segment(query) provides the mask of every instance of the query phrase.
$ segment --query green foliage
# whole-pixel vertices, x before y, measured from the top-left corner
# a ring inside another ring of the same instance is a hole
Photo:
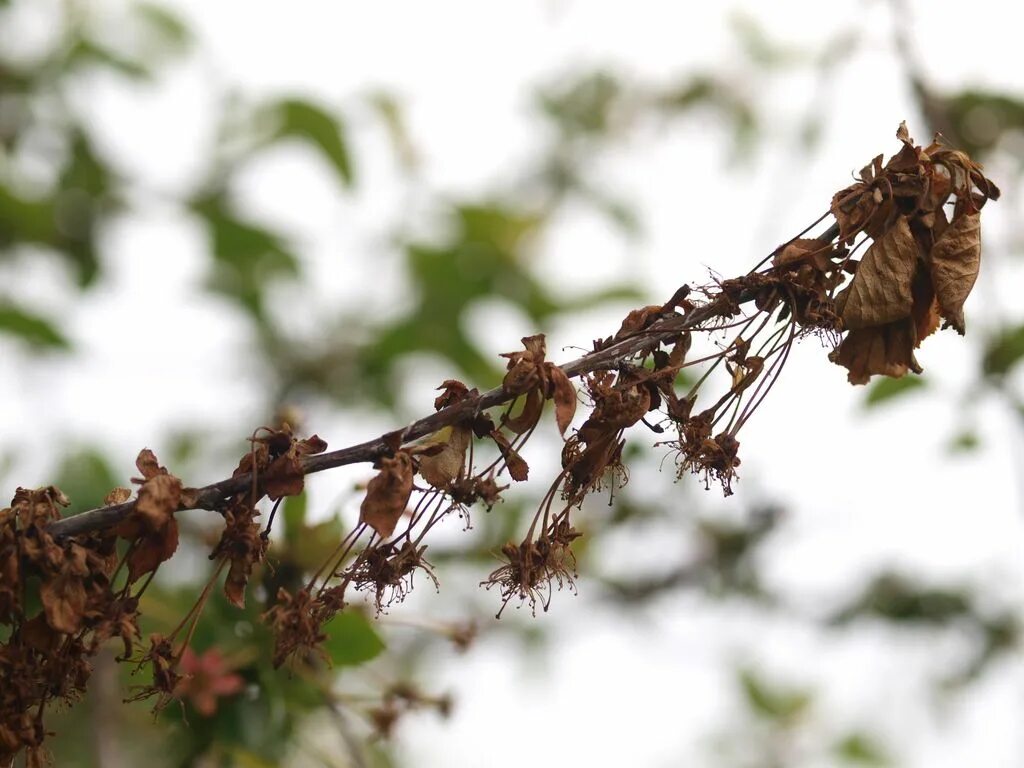
[[[813,700],[811,692],[805,689],[785,686],[770,682],[753,669],[747,669],[740,672],[739,681],[747,704],[752,712],[765,719],[787,724],[791,724],[806,712]]]
[[[383,641],[363,614],[353,611],[347,611],[339,614],[323,627],[328,638],[323,646],[334,664],[338,666],[358,666],[375,658],[386,648]]]
[[[880,767],[890,765],[890,762],[883,749],[867,734],[859,732],[854,732],[847,735],[835,745],[834,754],[840,760],[846,763],[861,766],[875,766]]]
[[[104,497],[115,487],[124,482],[117,476],[103,452],[96,447],[84,447],[70,452],[65,456],[57,473],[55,484],[71,499],[71,503],[64,515],[80,512],[100,505]]]
[[[191,209],[206,222],[211,251],[214,262],[210,283],[212,289],[233,299],[256,318],[263,318],[265,310],[265,292],[282,278],[293,278],[299,276],[299,263],[282,236],[268,229],[246,221],[235,214],[225,193],[221,191],[197,197],[191,201]]]
[[[986,345],[982,361],[982,371],[984,375],[998,381],[1007,375],[1014,368],[1024,355],[1024,324],[1001,329]]]
[[[834,621],[841,624],[860,616],[874,615],[897,623],[922,623],[943,624],[969,614],[971,610],[971,602],[969,596],[962,592],[949,590],[922,588],[897,573],[883,573],[867,586],[862,595],[835,615]]]
[[[943,105],[949,120],[955,130],[961,148],[973,155],[983,155],[985,151],[994,149],[1002,137],[1011,132],[1024,130],[1024,101],[1009,93],[976,89],[966,89],[946,98]]]
[[[921,377],[908,375],[901,378],[878,377],[870,383],[863,404],[868,407],[873,407],[900,399],[910,393],[927,387],[927,380]]]
[[[25,309],[9,304],[0,304],[0,332],[8,334],[15,337],[33,349],[39,351],[67,350],[71,346],[68,340],[56,327],[53,323],[43,317]]]
[[[319,151],[335,172],[343,186],[350,187],[354,184],[354,174],[352,160],[348,150],[342,123],[338,118],[310,102],[297,99],[286,99],[269,106],[267,110],[275,128],[270,138],[271,142],[292,138],[306,141]]]

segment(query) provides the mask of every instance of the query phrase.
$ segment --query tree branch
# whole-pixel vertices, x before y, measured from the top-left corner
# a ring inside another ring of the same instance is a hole
[[[686,330],[699,325],[721,314],[721,295],[683,314],[673,313],[659,319],[639,334],[624,338],[600,350],[588,353],[561,366],[562,370],[571,378],[603,370],[612,370],[657,342],[670,341]],[[485,410],[512,401],[515,397],[500,386],[468,398],[411,423],[401,433],[400,442],[404,444],[462,422]],[[350,464],[374,461],[390,452],[389,443],[393,432],[368,441],[326,453],[304,457],[301,463],[303,474],[310,474]],[[78,535],[114,526],[130,514],[135,505],[135,499],[124,503],[94,509],[53,522],[47,529],[55,538]],[[251,473],[219,481],[195,490],[187,509],[217,509],[225,499],[250,489],[253,481]],[[829,243],[840,233],[838,225],[834,224],[817,238],[824,244]],[[737,303],[747,303],[755,297],[751,292],[739,295]]]

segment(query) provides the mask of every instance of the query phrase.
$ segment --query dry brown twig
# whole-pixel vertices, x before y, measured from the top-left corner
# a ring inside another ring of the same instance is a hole
[[[832,343],[831,360],[847,368],[850,383],[866,383],[872,375],[900,376],[921,370],[913,350],[942,323],[964,334],[963,306],[980,266],[980,210],[999,190],[966,155],[937,142],[917,147],[902,124],[897,134],[903,148],[884,165],[880,154],[829,205],[835,222],[816,238],[796,236],[745,275],[692,290],[684,285],[665,303],[631,311],[614,335],[594,342],[594,350],[561,366],[548,362],[543,334],[522,339],[524,349],[506,354],[507,371],[501,386],[480,394],[454,379],[442,383],[433,414],[367,442],[330,452],[318,436],[298,440],[287,425],[257,430],[232,477],[200,488],[187,488],[146,449],[137,459],[139,490],[114,489],[100,508],[61,520],[58,508],[68,502],[57,488],[18,489],[10,508],[0,511],[0,625],[10,629],[0,651],[0,766],[24,749],[37,760],[45,733],[42,713],[50,699],[73,700],[86,689],[90,659],[107,640],[120,639],[125,658],[152,667],[154,683],[139,696],[156,695],[159,707],[184,694],[178,667],[205,604],[222,573],[226,598],[242,606],[250,576],[266,555],[274,513],[264,529],[257,503],[300,494],[308,475],[352,463],[372,463],[378,472],[368,484],[358,522],[300,590],[281,590],[263,616],[278,637],[274,663],[310,664],[324,638],[322,626],[346,606],[351,590],[368,590],[381,610],[407,593],[418,570],[436,584],[423,538],[453,510],[468,517],[470,505],[495,505],[508,483],[526,481],[530,469],[521,454],[550,399],[563,445],[560,470],[544,496],[522,541],[501,546],[502,563],[484,584],[500,589],[503,609],[514,598],[547,608],[554,588],[572,587],[576,569],[571,544],[579,535],[570,516],[592,491],[621,486],[629,475],[621,460],[625,431],[641,422],[659,435],[673,429],[676,437],[660,442],[675,454],[677,474],[694,473],[730,492],[739,462],[737,434],[772,388],[797,338],[813,334]],[[226,525],[211,555],[217,566],[194,606],[172,633],[140,642],[138,601],[160,565],[174,555],[178,542],[177,512],[189,509],[216,510]],[[20,589],[28,578],[38,579],[43,611],[27,616]],[[701,372],[685,394],[677,393],[677,379],[686,368]],[[571,429],[580,399],[591,407],[579,427]],[[128,541],[127,551],[118,555],[117,538]],[[443,431],[444,439],[416,442]],[[498,456],[486,462],[476,449]],[[695,337],[705,348],[692,355]]]

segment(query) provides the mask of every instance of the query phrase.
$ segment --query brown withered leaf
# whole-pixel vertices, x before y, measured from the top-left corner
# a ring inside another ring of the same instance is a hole
[[[447,379],[437,389],[443,391],[435,399],[434,404],[435,410],[439,410],[465,399],[470,396],[470,390],[463,382],[452,379]]]
[[[144,480],[147,480],[158,475],[167,474],[167,470],[161,466],[152,450],[147,448],[140,451],[136,461],[136,465]]]
[[[503,425],[517,434],[522,434],[535,427],[539,420],[543,410],[544,400],[540,391],[535,388],[527,391],[525,400],[521,412],[516,417],[508,417],[503,420]]]
[[[471,428],[466,425],[458,425],[450,429],[447,442],[443,443],[439,452],[419,458],[418,472],[434,488],[441,489],[446,488],[461,475],[465,463],[466,453],[472,437]]]
[[[830,244],[824,244],[818,239],[799,238],[785,245],[773,258],[773,266],[780,267],[792,264],[808,262],[814,265],[818,270],[825,270],[829,265],[829,254],[831,250]]]
[[[497,445],[503,457],[510,476],[515,482],[523,482],[528,479],[529,467],[527,463],[513,447],[507,438],[499,430],[493,430],[490,435]]]
[[[229,507],[224,510],[225,526],[219,541],[210,557],[214,559],[221,557],[228,559],[230,563],[229,571],[224,584],[224,592],[227,599],[239,608],[244,608],[246,587],[255,565],[263,561],[270,541],[261,534],[260,526],[254,519],[259,513],[241,496],[235,498]]]
[[[633,335],[645,329],[658,319],[665,310],[663,305],[650,305],[630,311],[614,335],[614,340],[623,339]]]
[[[921,342],[937,330],[940,322],[940,310],[937,298],[936,298],[931,276],[928,270],[919,270],[914,279],[912,286],[913,303],[912,318],[914,324],[915,338],[915,348],[920,346]]]
[[[136,464],[144,478],[133,511],[116,528],[117,535],[135,543],[126,558],[129,570],[128,579],[133,583],[139,576],[154,570],[158,565],[172,556],[178,546],[178,527],[174,515],[180,504],[182,488],[181,480],[167,472],[165,468],[161,467],[152,451],[145,449],[139,455]]]
[[[931,273],[936,295],[944,320],[962,336],[965,331],[963,305],[977,278],[980,266],[981,243],[980,234],[980,212],[965,212],[953,219],[931,250]]]
[[[853,384],[866,384],[872,375],[878,374],[898,378],[910,371],[920,373],[922,369],[914,357],[915,335],[913,318],[906,318],[883,325],[851,331],[842,342],[837,350],[830,355],[830,359],[848,369],[848,381]]]
[[[757,356],[750,356],[733,369],[731,393],[736,394],[742,393],[757,379],[764,367],[764,358]]]
[[[146,481],[139,490],[134,512],[148,529],[155,530],[162,528],[178,508],[182,486],[181,479],[166,473],[155,475]]]
[[[40,598],[43,605],[47,623],[55,630],[69,634],[77,632],[81,626],[86,603],[86,593],[82,577],[68,573],[62,573],[54,578],[44,581],[40,587]]]
[[[544,361],[546,353],[546,343],[544,333],[521,338],[525,350],[508,353],[502,353],[501,356],[508,358],[507,371],[502,383],[506,392],[513,395],[523,394],[537,386],[540,380],[538,368]]]
[[[562,369],[556,366],[550,366],[549,373],[553,391],[552,397],[555,404],[556,420],[560,434],[564,435],[572,421],[575,414],[577,402],[575,389],[569,378]]]
[[[526,462],[516,451],[507,437],[499,430],[495,429],[490,432],[490,437],[498,444],[498,449],[505,460],[505,465],[508,469],[510,477],[517,482],[524,482],[529,476],[529,466]]]
[[[911,313],[912,304],[911,283],[917,267],[918,248],[905,218],[901,216],[888,231],[871,245],[860,264],[850,286],[836,297],[836,306],[846,329],[853,330],[881,325],[908,317]]]
[[[171,517],[161,530],[145,533],[137,539],[135,545],[128,555],[126,561],[129,569],[128,576],[129,582],[134,582],[141,576],[154,570],[163,562],[171,558],[178,547],[179,536],[177,521]]]
[[[273,460],[262,475],[262,485],[269,498],[275,501],[286,496],[294,496],[302,493],[304,486],[304,475],[299,457],[294,450],[290,450]]]
[[[360,507],[360,522],[370,525],[381,538],[387,538],[393,533],[398,521],[406,509],[413,487],[413,469],[411,457],[405,451],[400,451],[392,458],[381,458],[379,473],[368,482],[366,495]]]
[[[105,497],[103,503],[104,506],[108,506],[117,505],[126,502],[131,497],[132,493],[131,489],[120,487],[114,487]]]

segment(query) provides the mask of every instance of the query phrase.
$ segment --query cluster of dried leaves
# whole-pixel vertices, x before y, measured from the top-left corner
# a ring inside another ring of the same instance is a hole
[[[851,383],[921,371],[912,351],[942,322],[964,333],[963,304],[977,276],[980,258],[980,210],[999,190],[965,154],[936,143],[919,148],[900,126],[901,150],[884,165],[880,155],[831,201],[836,223],[819,238],[797,238],[776,249],[766,267],[692,291],[684,285],[667,303],[631,311],[614,336],[594,342],[594,352],[562,368],[548,360],[543,334],[522,339],[524,349],[506,354],[507,371],[495,398],[450,379],[442,384],[434,407],[445,428],[420,442],[406,440],[407,429],[384,436],[373,456],[376,474],[369,480],[357,522],[318,570],[296,591],[279,590],[263,616],[277,637],[275,664],[322,664],[324,627],[361,590],[369,593],[379,612],[408,593],[418,572],[437,586],[424,539],[433,527],[454,512],[469,524],[469,507],[496,505],[510,484],[526,481],[531,470],[521,454],[551,400],[562,445],[561,465],[522,539],[500,547],[501,564],[483,584],[499,588],[503,610],[513,599],[548,608],[554,588],[575,587],[574,514],[592,491],[614,491],[629,479],[622,461],[625,430],[643,423],[674,453],[679,476],[692,472],[730,492],[739,461],[737,433],[772,388],[797,338],[814,334],[834,346],[830,359],[847,368]],[[49,529],[66,500],[58,489],[20,490],[0,516],[0,766],[25,749],[31,766],[42,763],[45,710],[52,701],[72,701],[85,690],[91,658],[110,639],[122,644],[121,659],[149,667],[153,681],[134,697],[156,696],[158,708],[175,699],[200,700],[191,676],[203,668],[188,646],[203,607],[223,574],[226,598],[241,607],[252,571],[265,559],[276,507],[283,497],[301,493],[312,459],[327,449],[320,438],[297,439],[287,425],[258,430],[234,474],[234,484],[188,489],[146,449],[138,457],[138,492],[129,512],[114,527],[58,538]],[[198,506],[217,509],[225,527],[210,555],[217,567],[192,609],[170,635],[153,635],[143,644],[138,627],[138,600],[157,570],[179,546],[176,512]],[[274,503],[266,528],[256,522],[263,497]],[[124,504],[131,491],[115,488],[105,503]],[[590,410],[578,428],[572,427],[580,401]],[[409,702],[396,696],[381,723]],[[494,417],[481,403],[506,403]],[[212,491],[222,486],[234,489],[207,501]],[[870,242],[860,262],[853,256]],[[579,392],[570,379],[583,376]]]

